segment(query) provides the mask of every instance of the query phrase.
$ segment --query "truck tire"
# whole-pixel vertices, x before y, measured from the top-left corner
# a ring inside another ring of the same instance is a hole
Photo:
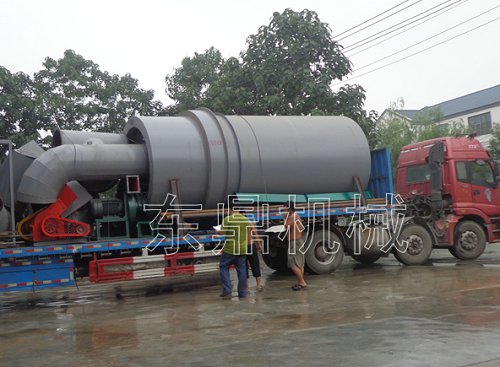
[[[273,246],[269,248],[269,253],[265,254],[264,252],[262,255],[264,262],[268,267],[274,270],[279,272],[283,272],[283,273],[288,271],[287,256],[287,249]]]
[[[394,252],[394,255],[398,261],[406,265],[420,265],[425,264],[428,260],[433,248],[432,238],[428,231],[422,226],[414,223],[406,225],[402,230],[398,241],[408,241],[408,248],[403,252],[398,251],[397,248]]]
[[[372,253],[368,254],[361,254],[355,255],[357,254],[352,254],[351,257],[356,261],[363,264],[372,264],[376,262],[381,256],[381,253]]]
[[[314,274],[328,274],[334,272],[341,264],[343,260],[344,252],[342,241],[340,237],[335,233],[325,229],[314,231],[312,238],[308,238],[305,245],[307,250],[305,254],[305,261],[307,272]]]
[[[371,245],[368,249],[363,246],[367,243],[363,242],[361,245],[360,253],[355,255],[355,243],[357,236],[355,232],[350,236],[345,236],[345,242],[346,240],[344,251],[356,261],[363,264],[371,264],[375,262],[382,256],[382,252],[377,248],[379,246],[375,243],[371,243]],[[368,234],[368,239],[365,238],[363,241],[368,241],[370,237]]]
[[[454,246],[449,249],[450,253],[455,257],[462,260],[472,260],[477,258],[484,252],[486,244],[486,236],[483,227],[475,221],[464,221],[459,223],[455,232]]]

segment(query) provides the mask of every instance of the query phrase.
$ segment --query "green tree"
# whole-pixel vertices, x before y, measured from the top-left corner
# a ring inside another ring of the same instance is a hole
[[[414,132],[415,132],[414,141],[422,141],[427,140],[438,137],[445,136],[449,133],[449,129],[447,124],[441,124],[438,122],[442,121],[443,115],[439,109],[430,110],[416,113],[413,117],[411,122],[411,126]]]
[[[377,133],[378,138],[377,147],[379,148],[383,148],[387,147],[389,149],[392,163],[393,178],[395,177],[400,151],[403,146],[410,144],[414,141],[415,133],[406,122],[396,118],[392,118],[384,123],[383,126],[377,126]]]
[[[321,21],[315,12],[307,10],[296,12],[288,8],[282,13],[275,12],[268,26],[261,26],[257,33],[248,37],[246,50],[242,52],[243,71],[251,75],[253,82],[253,97],[256,114],[274,114],[289,115],[308,114],[317,109],[326,112],[331,112],[336,109],[335,102],[335,95],[331,89],[331,83],[335,80],[340,80],[351,72],[351,64],[341,50],[341,46],[333,39],[329,26]]]
[[[453,121],[451,122],[442,123],[443,119],[443,113],[438,109],[434,109],[430,110],[425,110],[415,115],[412,120],[412,127],[415,132],[414,142],[427,140],[440,137],[465,135],[469,133],[469,128],[464,126],[462,123]]]
[[[321,21],[315,12],[307,10],[297,12],[287,9],[282,13],[275,12],[268,25],[260,27],[257,33],[248,37],[246,49],[242,51],[239,58],[222,59],[219,52],[212,48],[203,53],[183,60],[181,66],[166,77],[168,95],[175,101],[174,107],[178,109],[199,107],[204,106],[225,114],[284,115],[319,115],[332,114],[349,116],[358,122],[367,134],[375,132],[374,123],[376,116],[374,112],[368,113],[364,110],[365,92],[359,85],[346,85],[336,92],[331,89],[334,81],[341,80],[351,72],[351,64],[348,59],[342,52],[342,47],[333,39],[329,26]]]
[[[138,81],[127,74],[123,76],[113,75],[101,70],[97,64],[77,54],[71,50],[66,50],[63,58],[57,60],[47,57],[43,64],[44,68],[34,75],[34,92],[39,102],[43,107],[40,116],[41,128],[47,131],[52,131],[58,127],[68,129],[116,132],[122,128],[129,117],[135,114],[148,115],[156,115],[162,106],[160,102],[154,100],[154,92],[150,90],[143,90],[138,87]]]
[[[489,143],[489,147],[488,150],[490,154],[494,161],[496,161],[498,165],[500,162],[500,125],[495,123],[494,122],[491,132],[492,136]]]
[[[169,97],[176,101],[175,109],[180,111],[188,109],[192,109],[201,106],[206,106],[210,104],[207,95],[207,91],[212,84],[219,79],[221,70],[225,62],[219,50],[212,47],[201,54],[196,53],[193,57],[185,57],[181,63],[181,67],[175,69],[171,75],[167,75],[165,79],[167,87],[166,90]]]
[[[225,61],[218,79],[213,82],[207,91],[208,101],[211,101],[206,106],[215,111],[226,114],[233,114],[250,115],[255,114],[255,108],[253,88],[254,86],[252,76],[244,71],[244,67],[241,61],[233,56]]]
[[[21,145],[32,139],[38,138],[37,124],[38,120],[38,106],[33,93],[33,83],[29,76],[21,72],[13,74],[5,68],[0,66],[0,137],[12,140],[17,145]]]
[[[425,110],[416,114],[411,121],[404,121],[398,115],[397,110],[404,108],[404,99],[399,99],[397,103],[392,103],[387,112],[389,117],[387,120],[382,122],[376,127],[377,147],[388,147],[390,150],[394,176],[396,170],[400,151],[403,146],[418,142],[440,137],[464,135],[468,133],[468,129],[459,122],[441,123],[443,119],[443,115],[439,109]]]
[[[376,123],[378,119],[378,113],[372,109],[367,115],[366,113],[357,120],[356,120],[364,132],[366,137],[367,137],[370,149],[375,149],[377,146],[380,138],[378,134],[377,127]]]
[[[358,123],[363,130],[368,140],[371,149],[375,148],[379,139],[376,127],[376,122],[378,118],[378,113],[373,110],[367,113],[364,109],[365,91],[360,85],[344,85],[332,98],[332,106],[327,110],[329,114],[342,115],[348,116]]]

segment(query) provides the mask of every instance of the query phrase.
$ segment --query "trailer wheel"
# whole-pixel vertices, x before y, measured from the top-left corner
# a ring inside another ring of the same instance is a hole
[[[457,227],[455,237],[454,246],[449,249],[450,253],[457,258],[463,260],[472,260],[477,258],[484,252],[486,244],[486,236],[484,230],[477,222],[471,221],[462,221]]]
[[[362,254],[352,254],[351,257],[356,261],[363,264],[370,264],[374,263],[381,257],[381,253],[379,251],[378,253]]]
[[[420,225],[416,224],[409,224],[402,229],[399,239],[400,242],[407,241],[408,245],[406,251],[402,252],[395,250],[394,255],[398,261],[406,265],[421,265],[427,262],[433,248],[432,237],[426,229]]]
[[[306,253],[305,254],[305,263],[307,271],[313,274],[328,274],[333,272],[341,265],[344,254],[343,246],[341,238],[334,232],[327,230],[319,230],[314,232],[312,238],[308,238],[305,244]]]
[[[287,256],[287,252],[285,248],[275,247],[277,246],[271,246],[269,249],[269,253],[263,253],[262,256],[265,264],[270,268],[276,271],[281,272],[288,272]]]

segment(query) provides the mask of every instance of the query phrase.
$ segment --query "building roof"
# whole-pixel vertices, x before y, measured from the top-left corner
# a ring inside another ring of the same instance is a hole
[[[472,93],[431,106],[424,107],[420,112],[425,112],[429,110],[434,110],[439,109],[445,119],[451,118],[459,115],[463,115],[464,113],[482,109],[494,105],[500,104],[500,84],[495,86]]]
[[[377,121],[385,121],[385,120],[394,118],[394,117],[402,119],[408,121],[410,124],[414,116],[418,111],[419,110],[399,110],[385,109],[382,114],[378,117]]]
[[[394,110],[386,109],[380,116],[378,120],[382,121],[389,116],[389,113],[395,113],[405,120],[411,122],[417,113],[425,115],[427,113],[431,111],[439,110],[442,115],[442,120],[447,120],[452,118],[488,108],[496,105],[500,105],[500,84],[495,86],[472,93],[446,101],[431,106],[427,106],[419,110],[412,110],[402,109]]]
[[[408,110],[403,109],[399,110],[396,110],[396,112],[405,117],[411,120],[418,111],[419,110]]]

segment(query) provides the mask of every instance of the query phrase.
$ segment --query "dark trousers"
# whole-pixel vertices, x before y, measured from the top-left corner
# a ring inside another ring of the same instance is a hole
[[[249,268],[251,268],[252,274],[255,278],[260,277],[261,275],[260,263],[257,246],[254,243],[251,247],[249,244],[247,251],[248,255],[247,256],[247,277],[249,277]]]
[[[246,297],[246,280],[247,276],[246,261],[246,255],[234,255],[223,253],[221,254],[219,267],[220,269],[220,278],[222,283],[223,289],[223,293],[228,294],[232,292],[232,286],[230,277],[229,268],[232,265],[234,265],[237,273],[238,281],[238,297]]]

